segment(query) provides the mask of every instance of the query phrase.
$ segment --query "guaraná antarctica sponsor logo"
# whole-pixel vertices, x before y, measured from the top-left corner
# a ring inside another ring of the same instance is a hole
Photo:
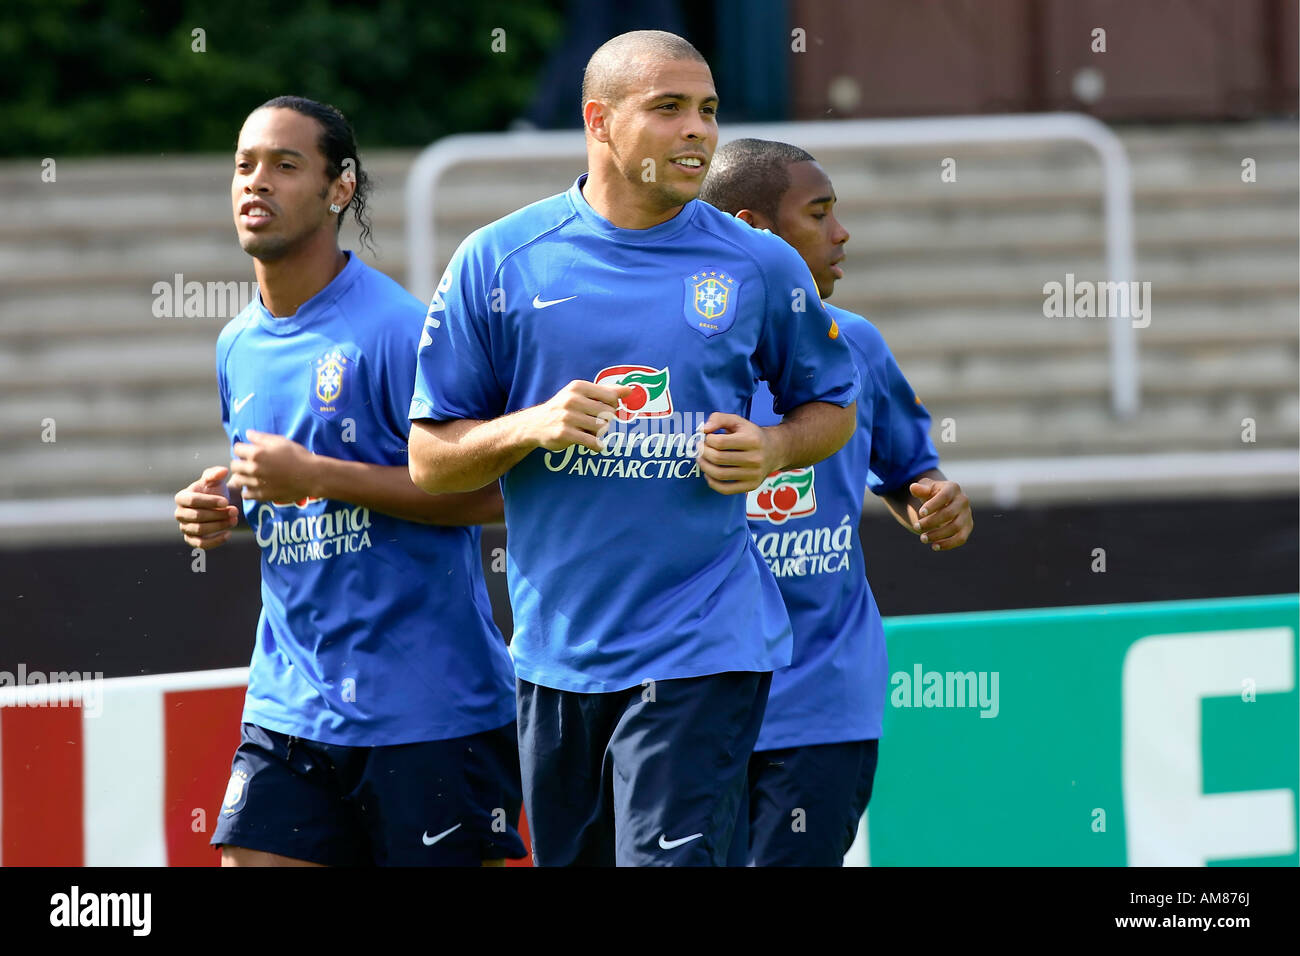
[[[824,525],[819,527],[767,532],[763,534],[751,532],[751,537],[775,577],[800,577],[814,574],[835,573],[848,570],[853,546],[854,525],[852,517],[846,513],[837,526]]]
[[[826,526],[762,533],[751,532],[751,536],[775,577],[783,577],[840,572],[848,569],[853,548],[853,523],[846,514],[837,527]],[[747,518],[751,521],[766,521],[774,525],[783,525],[787,520],[812,516],[817,510],[815,491],[815,465],[771,473],[760,486],[747,494]]]
[[[367,550],[372,546],[369,531],[371,520],[369,508],[343,505],[317,514],[295,516],[282,515],[279,509],[302,509],[323,500],[310,497],[291,502],[262,503],[257,509],[254,522],[256,541],[264,550],[268,564],[288,564],[317,560],[329,560],[339,555]]]
[[[604,368],[592,379],[596,384],[633,386],[634,391],[621,400],[606,431],[600,437],[600,452],[577,444],[544,453],[543,462],[548,471],[605,478],[659,479],[664,478],[685,479],[701,476],[697,458],[706,436],[699,431],[709,416],[703,412],[682,412],[674,409],[671,396],[669,369],[639,364],[625,364]]]
[[[815,485],[815,471],[813,466],[770,473],[760,486],[747,494],[747,518],[754,520],[766,520],[774,524],[781,524],[790,518],[806,517],[816,512]]]
[[[673,411],[669,382],[669,370],[666,365],[663,370],[641,365],[619,365],[602,369],[593,380],[595,384],[609,386],[630,385],[634,390],[622,399],[614,414],[619,422],[628,422],[643,418],[660,418],[670,416]]]

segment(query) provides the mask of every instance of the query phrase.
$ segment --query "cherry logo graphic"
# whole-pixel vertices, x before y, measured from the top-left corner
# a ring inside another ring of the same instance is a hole
[[[633,386],[633,391],[623,398],[622,405],[627,409],[634,411],[640,410],[646,403],[649,397],[648,392],[640,385],[638,384]]]
[[[775,472],[768,476],[761,485],[747,495],[747,517],[752,520],[765,519],[774,524],[781,524],[791,517],[802,517],[815,513],[816,505],[814,490],[814,467]]]
[[[673,410],[669,385],[669,367],[661,369],[640,365],[620,365],[602,369],[593,379],[596,384],[632,386],[632,391],[624,396],[614,414],[619,422],[628,422],[638,418],[652,418],[670,416]]]
[[[323,500],[317,497],[306,497],[292,501],[272,501],[271,504],[278,507],[284,507],[295,506],[299,508],[306,507],[308,504]]]

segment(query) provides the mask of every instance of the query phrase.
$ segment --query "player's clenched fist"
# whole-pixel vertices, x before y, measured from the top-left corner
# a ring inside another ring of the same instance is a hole
[[[247,433],[248,441],[236,443],[233,447],[236,458],[231,461],[229,486],[233,490],[240,490],[243,498],[262,501],[289,502],[313,496],[315,472],[315,455],[302,445],[283,436],[257,432],[250,429]]]
[[[921,541],[937,551],[954,549],[965,543],[973,530],[973,517],[969,500],[957,482],[948,480],[939,481],[926,477],[917,480],[910,485],[909,492],[925,503],[918,510],[918,517],[913,526],[914,530],[921,534]]]
[[[174,496],[177,507],[174,514],[185,540],[191,547],[205,550],[214,548],[226,542],[238,520],[239,509],[229,502],[224,482],[229,470],[222,465],[205,469],[200,478]]]
[[[622,399],[635,389],[631,386],[606,386],[583,380],[574,380],[545,402],[526,411],[524,426],[527,440],[551,451],[559,451],[570,445],[579,444],[597,452],[601,451],[600,437],[614,416]]]
[[[738,415],[714,412],[699,430],[707,436],[699,449],[699,467],[710,487],[721,494],[739,494],[754,490],[780,463],[773,460],[773,450],[768,432],[763,428]]]

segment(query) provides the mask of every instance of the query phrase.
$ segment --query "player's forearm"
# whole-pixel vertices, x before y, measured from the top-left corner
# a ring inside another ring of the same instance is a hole
[[[774,443],[773,459],[776,463],[775,470],[805,467],[823,460],[842,448],[852,435],[856,426],[856,402],[845,407],[822,402],[810,402],[792,409],[779,424],[765,429],[769,434],[768,439]]]
[[[502,520],[502,505],[499,489],[493,484],[469,494],[431,495],[416,487],[407,468],[400,466],[385,466],[318,456],[315,460],[313,496],[343,501],[409,521],[435,525],[456,526],[484,524]]]
[[[944,481],[947,477],[938,469],[929,469],[913,477],[905,484],[880,496],[898,523],[911,533],[918,536],[921,532],[915,528],[923,501],[914,496],[910,490],[910,484],[922,478],[930,478],[936,481]]]
[[[539,445],[519,425],[516,414],[488,421],[457,421],[447,422],[417,421],[412,424],[409,443],[410,477],[414,484],[429,494],[442,494],[474,491],[494,482]]]

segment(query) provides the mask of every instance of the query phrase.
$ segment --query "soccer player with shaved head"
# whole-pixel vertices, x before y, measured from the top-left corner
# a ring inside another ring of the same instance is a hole
[[[411,482],[406,458],[407,409],[424,306],[396,283],[338,246],[341,221],[351,211],[368,237],[365,209],[369,185],[348,120],[332,106],[288,95],[267,101],[247,117],[238,135],[230,193],[240,247],[252,257],[260,295],[226,326],[216,342],[221,414],[233,456],[229,466],[212,466],[177,496],[175,516],[189,546],[208,550],[228,541],[242,511],[261,549],[262,600],[239,744],[213,839],[228,866],[335,865],[497,865],[526,853],[515,827],[521,802],[512,663],[492,617],[481,566],[478,523],[498,519],[502,503],[495,487],[466,495],[429,496]]]
[[[772,471],[809,466],[839,449],[853,432],[859,383],[850,353],[818,297],[810,272],[789,245],[695,200],[717,142],[717,97],[708,65],[690,43],[671,33],[642,31],[616,36],[593,54],[582,83],[588,169],[569,189],[478,230],[456,252],[429,307],[411,410],[411,473],[430,492],[469,491],[500,480],[505,500],[524,799],[536,861],[542,865],[725,865],[773,670],[790,663],[793,637],[779,591],[747,528],[744,500]],[[758,380],[767,381],[782,419],[762,428],[745,417]]]
[[[748,826],[748,848],[737,839],[733,864],[838,866],[852,843],[873,789],[888,673],[883,624],[865,575],[858,525],[867,488],[882,498],[900,523],[936,552],[964,545],[973,529],[970,503],[958,484],[945,478],[929,433],[930,417],[907,382],[878,330],[862,316],[826,305],[851,351],[863,384],[854,435],[840,451],[811,467],[777,470],[748,495],[747,510],[754,539],[777,578],[795,632],[793,664],[774,673],[767,712],[749,768],[748,808],[738,827]],[[807,263],[822,298],[829,298],[841,277],[848,233],[835,217],[836,194],[826,173],[808,152],[785,143],[741,138],[717,150],[700,199],[788,241]],[[765,424],[781,418],[766,387],[755,395],[752,420]],[[792,827],[793,814],[801,810],[802,827]]]

